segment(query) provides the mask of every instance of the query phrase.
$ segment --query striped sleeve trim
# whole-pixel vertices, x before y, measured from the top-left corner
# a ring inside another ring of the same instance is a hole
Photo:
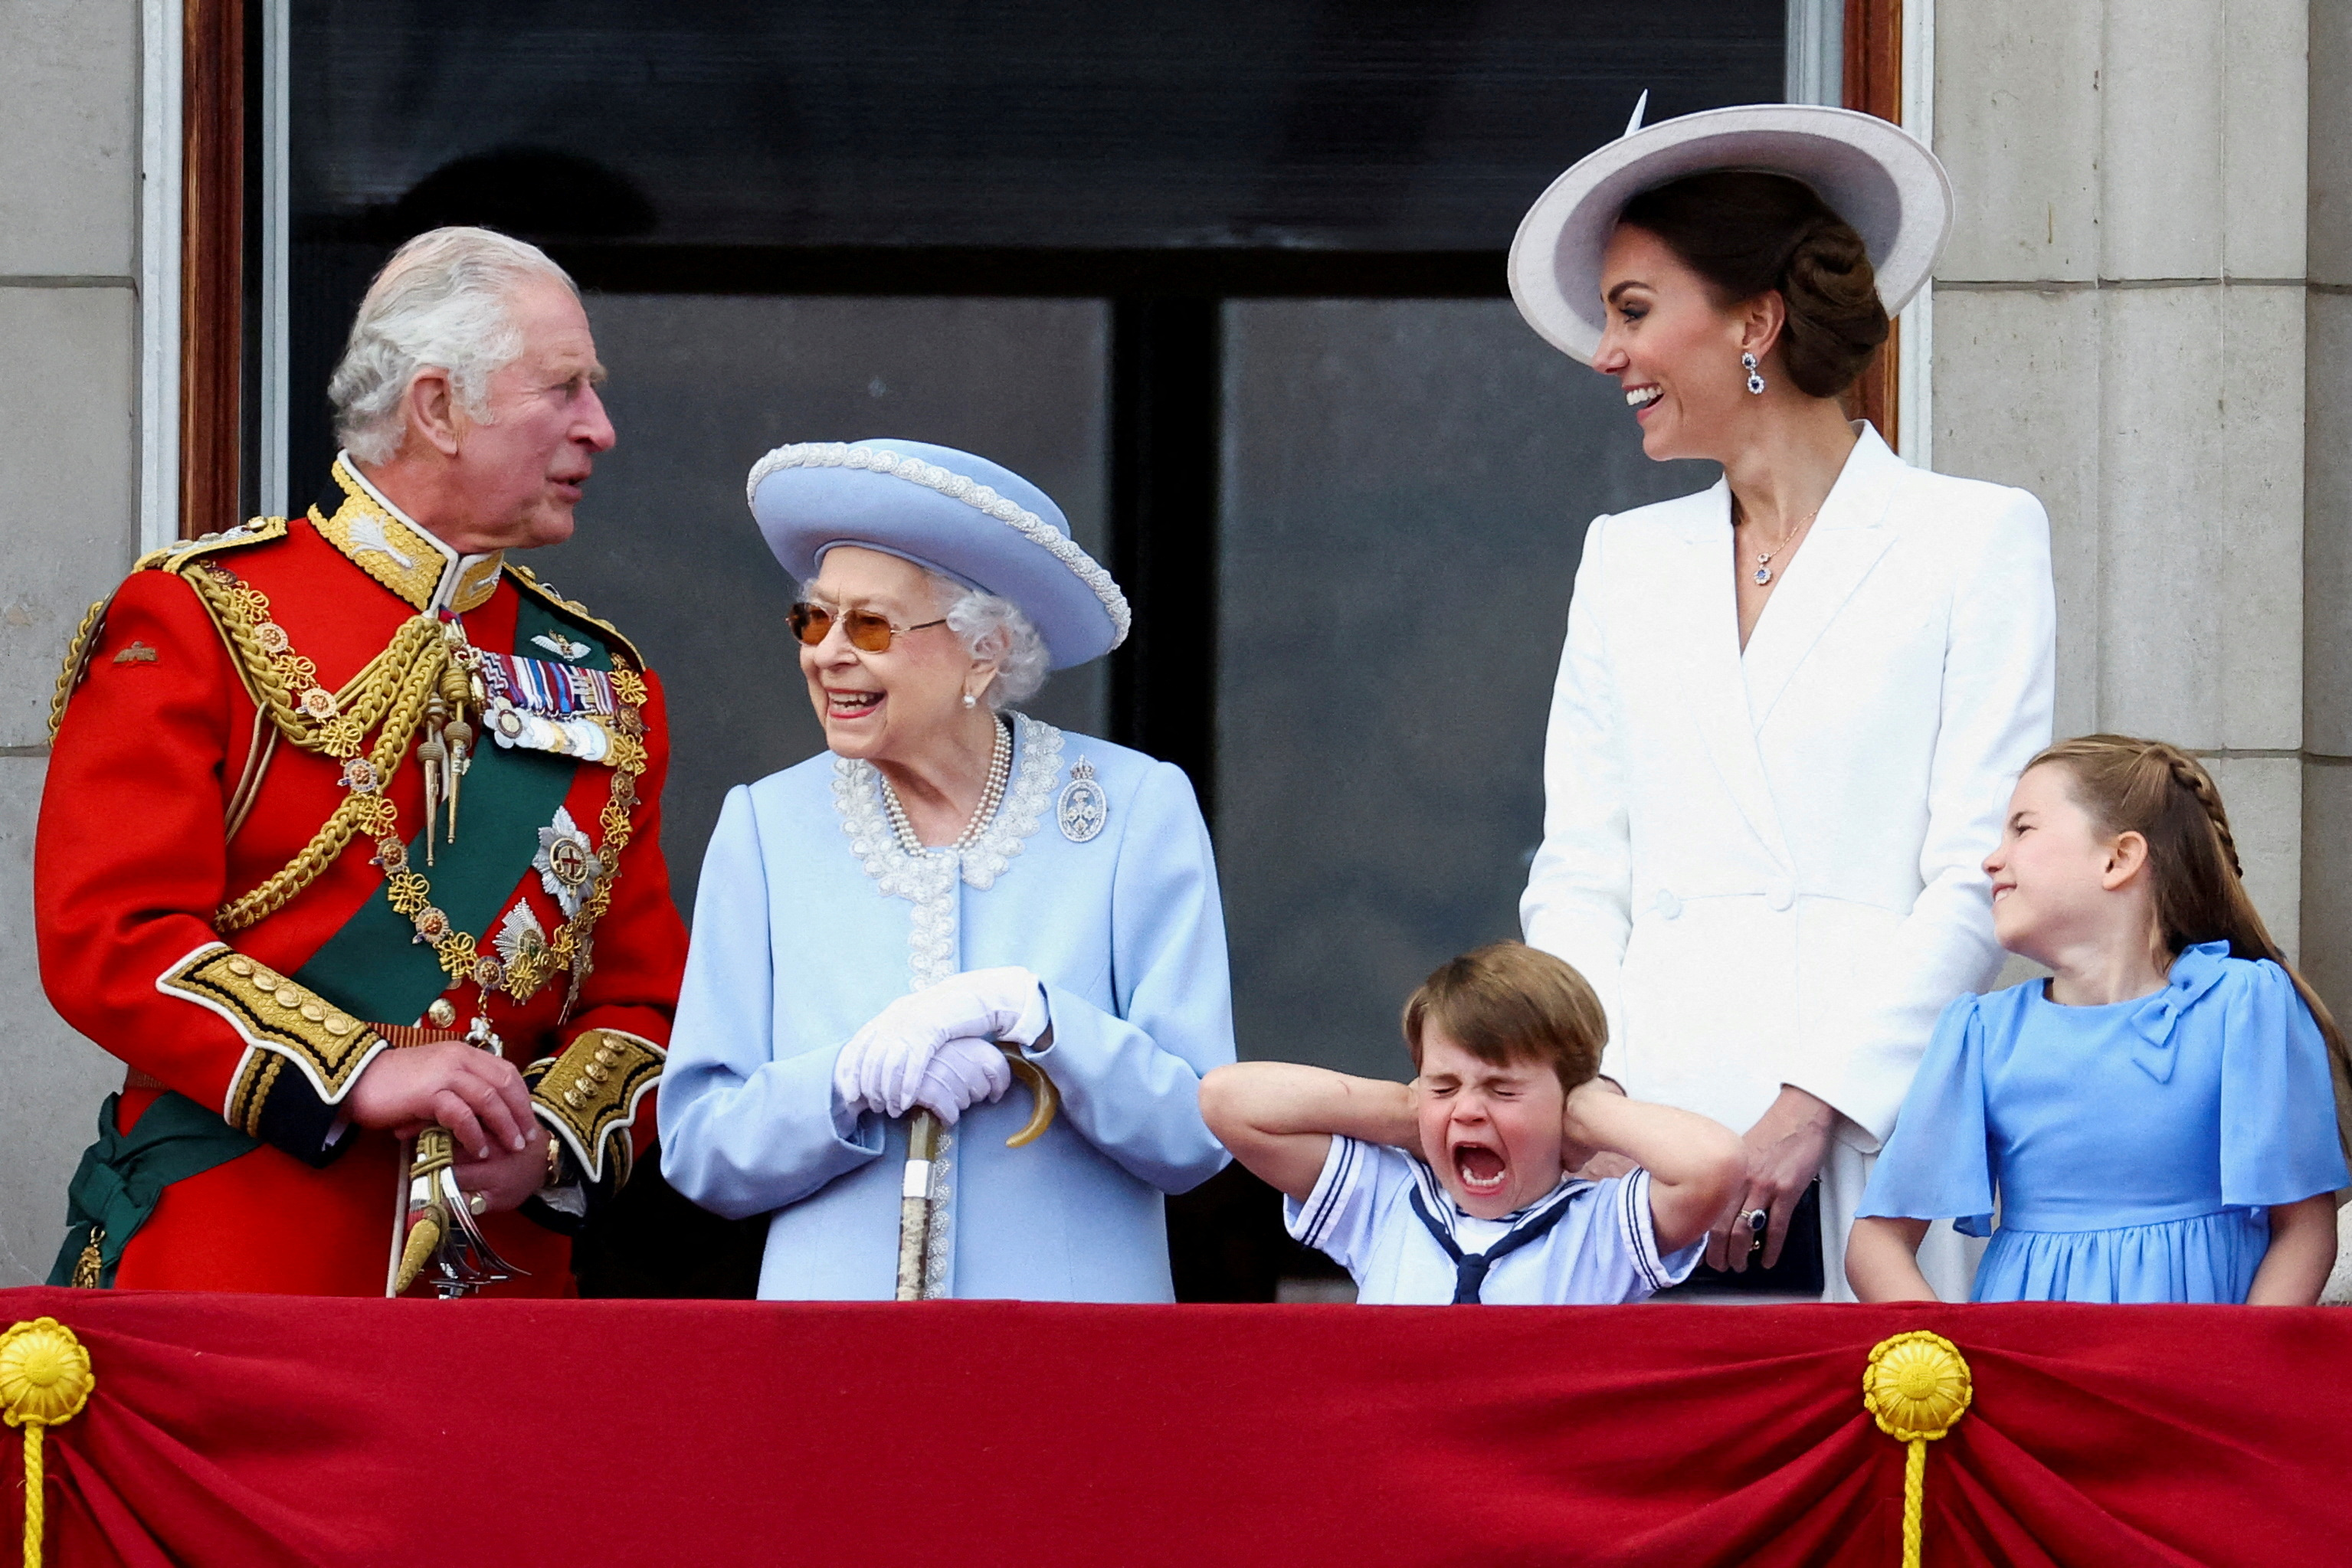
[[[1322,1173],[1302,1208],[1301,1222],[1293,1232],[1294,1238],[1307,1246],[1319,1247],[1326,1237],[1328,1228],[1348,1193],[1361,1161],[1362,1145],[1351,1137],[1334,1134]]]
[[[1646,1169],[1638,1168],[1622,1181],[1620,1196],[1620,1221],[1628,1253],[1636,1272],[1652,1294],[1665,1288],[1669,1281],[1668,1271],[1657,1250],[1649,1202],[1651,1177]]]

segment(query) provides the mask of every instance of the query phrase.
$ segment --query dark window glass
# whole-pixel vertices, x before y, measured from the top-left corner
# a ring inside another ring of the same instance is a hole
[[[1397,1022],[1403,998],[1437,962],[1484,941],[1517,935],[1517,902],[1542,822],[1541,755],[1549,699],[1586,523],[1593,517],[1711,484],[1711,465],[1649,463],[1615,384],[1548,348],[1505,301],[1239,301],[1227,307],[1217,756],[1218,839],[1234,954],[1237,1023],[1243,1052],[1399,1078],[1410,1072]]]
[[[420,218],[485,199],[533,212],[541,231],[713,244],[992,246],[1078,248],[1309,246],[1346,249],[1498,250],[1528,202],[1568,162],[1620,131],[1636,94],[1651,89],[1655,114],[1780,96],[1783,7],[1755,0],[1176,0],[1151,5],[997,0],[836,0],[780,4],[559,0],[484,5],[467,0],[295,0],[298,207],[310,219]],[[515,168],[532,186],[520,191],[492,155],[562,154]]]

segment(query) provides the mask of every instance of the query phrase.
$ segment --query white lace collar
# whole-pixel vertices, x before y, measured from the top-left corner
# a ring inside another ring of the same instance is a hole
[[[992,822],[975,843],[960,853],[950,847],[928,848],[919,855],[908,854],[890,826],[881,800],[879,773],[869,760],[835,758],[833,793],[844,831],[865,870],[885,896],[907,897],[919,904],[946,892],[957,877],[976,890],[988,891],[1007,871],[1043,821],[1061,766],[1065,737],[1055,727],[1013,713],[1014,753],[1012,779]]]

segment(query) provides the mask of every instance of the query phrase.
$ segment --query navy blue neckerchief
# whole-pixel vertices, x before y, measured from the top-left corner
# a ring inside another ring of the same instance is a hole
[[[1518,1224],[1482,1252],[1465,1254],[1446,1227],[1441,1224],[1424,1202],[1418,1184],[1409,1190],[1409,1200],[1415,1214],[1456,1267],[1456,1283],[1450,1304],[1480,1304],[1484,1280],[1494,1264],[1507,1254],[1546,1235],[1568,1213],[1576,1196],[1586,1189],[1587,1183],[1571,1184],[1559,1200]]]

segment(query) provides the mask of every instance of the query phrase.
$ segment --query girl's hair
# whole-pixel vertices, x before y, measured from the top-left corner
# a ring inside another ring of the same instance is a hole
[[[2146,839],[2158,927],[2168,951],[2176,955],[2189,946],[2226,939],[2232,957],[2271,960],[2286,972],[2326,1042],[2336,1090],[2339,1134],[2352,1149],[2352,1059],[2329,1009],[2274,944],[2243,885],[2242,865],[2220,793],[2199,760],[2168,743],[2098,733],[2059,742],[2039,753],[2027,768],[2059,764],[2069,774],[2071,797],[2110,835],[2134,831]]]
[[[1497,1067],[1532,1061],[1550,1065],[1564,1091],[1572,1091],[1596,1075],[1609,1030],[1603,1006],[1585,978],[1564,960],[1516,941],[1495,942],[1441,965],[1408,999],[1402,1016],[1402,1029],[1417,1072],[1421,1066],[1424,1031],[1433,1026],[1477,1060]]]
[[[1621,212],[1620,222],[1654,235],[1717,291],[1719,303],[1729,304],[1777,290],[1788,308],[1780,345],[1785,371],[1801,391],[1818,399],[1839,396],[1853,383],[1890,330],[1867,251],[1860,235],[1804,183],[1788,176],[1751,171],[1711,171],[1684,177],[1634,196]]]

